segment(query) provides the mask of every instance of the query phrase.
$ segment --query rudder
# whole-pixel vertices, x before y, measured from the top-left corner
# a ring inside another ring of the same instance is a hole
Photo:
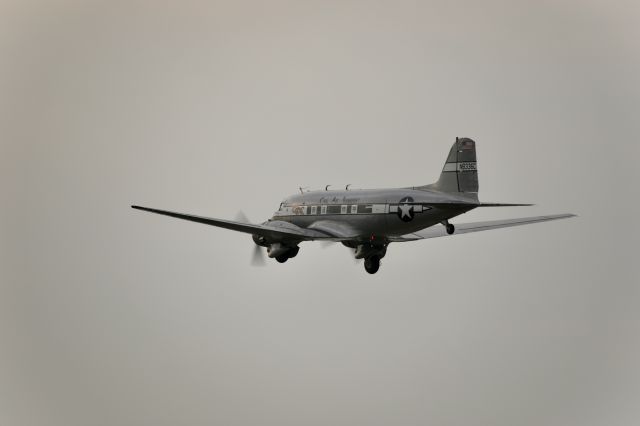
[[[427,186],[428,189],[433,189],[444,192],[457,192],[475,194],[476,199],[479,188],[477,170],[476,148],[475,143],[471,138],[456,138],[456,142],[452,146],[440,176],[439,180],[435,183]]]

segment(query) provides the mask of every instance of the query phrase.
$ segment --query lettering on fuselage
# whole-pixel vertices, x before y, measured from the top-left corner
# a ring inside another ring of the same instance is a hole
[[[324,197],[320,198],[319,202],[322,204],[334,203],[355,204],[357,204],[360,200],[357,198],[348,198],[344,196],[343,197],[339,197],[333,196],[335,197]]]

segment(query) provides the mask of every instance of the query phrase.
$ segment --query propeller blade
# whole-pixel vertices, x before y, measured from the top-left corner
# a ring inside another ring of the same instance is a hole
[[[364,260],[361,258],[359,259],[355,257],[356,250],[354,249],[349,248],[349,250],[351,253],[353,261],[356,264],[358,264]]]
[[[265,255],[263,249],[262,251],[262,247],[254,244],[254,247],[251,260],[251,265],[254,266],[265,266]]]
[[[319,244],[322,249],[326,249],[337,243],[334,241],[320,241]],[[346,248],[350,251],[353,260],[356,264],[361,262],[363,260],[361,259],[357,259],[353,257],[355,253],[354,249],[348,247]]]
[[[262,247],[254,243],[254,247],[252,253],[250,263],[253,266],[266,266],[265,258],[265,254]],[[251,222],[243,211],[240,210],[236,215],[236,221],[244,223],[250,224]]]
[[[243,211],[238,211],[238,213],[236,215],[236,221],[249,224],[251,223],[247,216],[245,215]]]

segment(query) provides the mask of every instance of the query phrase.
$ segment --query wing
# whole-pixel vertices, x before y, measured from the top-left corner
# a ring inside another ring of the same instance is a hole
[[[153,213],[159,214],[190,221],[223,228],[245,233],[262,236],[273,242],[280,241],[307,241],[319,239],[333,239],[335,237],[319,230],[304,229],[290,223],[281,221],[270,221],[263,224],[254,224],[211,218],[139,206],[133,204],[132,208]]]
[[[532,206],[535,204],[523,204],[503,203],[485,203],[483,202],[479,204],[478,203],[477,207],[508,207],[527,206]]]
[[[455,224],[455,235],[490,230],[509,227],[518,226],[560,219],[570,218],[576,216],[573,214],[561,214],[557,215],[543,216],[512,219],[460,224]],[[389,237],[390,242],[402,242],[447,236],[445,227],[436,225],[427,229],[398,237]]]

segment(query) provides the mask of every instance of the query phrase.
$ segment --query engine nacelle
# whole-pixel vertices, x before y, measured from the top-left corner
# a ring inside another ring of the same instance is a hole
[[[386,254],[386,250],[387,250],[386,246],[378,246],[370,244],[361,244],[356,247],[355,252],[355,258],[358,259],[368,258],[374,255],[380,256],[378,258],[383,258]]]
[[[270,245],[267,242],[265,237],[258,235],[252,235],[252,238],[256,245],[257,244],[258,246],[267,247]]]
[[[273,243],[268,246],[267,251],[268,257],[272,258],[276,258],[287,254],[287,253],[290,249],[291,248],[280,243]]]
[[[277,258],[282,256],[286,256],[290,258],[294,257],[298,254],[299,248],[298,246],[291,247],[280,243],[274,243],[269,245],[267,249],[267,253],[270,258]]]

